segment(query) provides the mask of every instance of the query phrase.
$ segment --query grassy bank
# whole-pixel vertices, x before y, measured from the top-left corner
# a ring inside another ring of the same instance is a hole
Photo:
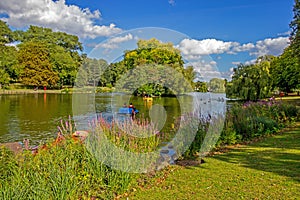
[[[226,152],[205,158],[205,163],[198,166],[174,166],[168,171],[172,171],[162,183],[161,179],[157,179],[150,185],[138,189],[136,192],[129,195],[129,199],[226,199],[297,199],[300,195],[300,150],[299,146],[300,142],[300,124],[298,123],[296,128],[284,129],[282,133],[273,137],[267,137],[258,142],[247,145],[238,145]]]

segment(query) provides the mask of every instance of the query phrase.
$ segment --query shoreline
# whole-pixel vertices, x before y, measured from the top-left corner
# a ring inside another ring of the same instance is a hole
[[[19,94],[65,94],[82,93],[92,93],[93,91],[96,93],[106,93],[104,92],[98,92],[93,88],[84,88],[82,89],[69,89],[71,90],[61,89],[60,90],[54,89],[55,90],[49,89],[45,90],[41,89],[36,90],[30,89],[22,89],[4,90],[0,90],[0,95],[4,95]]]

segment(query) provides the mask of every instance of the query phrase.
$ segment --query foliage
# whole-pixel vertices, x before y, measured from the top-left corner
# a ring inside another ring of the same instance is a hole
[[[193,68],[190,66],[184,69],[183,64],[184,63],[180,54],[179,50],[174,47],[172,43],[160,43],[157,39],[153,39],[147,40],[139,40],[137,44],[138,44],[138,48],[130,51],[126,51],[123,60],[117,63],[112,63],[103,75],[109,79],[105,83],[110,83],[114,86],[121,78],[125,79],[124,77],[128,71],[135,69],[136,67],[153,66],[157,66],[157,69],[154,68],[153,70],[159,70],[161,67],[174,69],[178,75],[174,74],[174,82],[180,82],[179,75],[182,75],[186,81],[192,85],[195,76]],[[148,93],[150,95],[157,95],[159,96],[173,93],[169,89],[158,83],[160,81],[157,79],[152,77],[153,73],[150,72],[148,73],[145,72],[142,76],[141,74],[143,80],[147,81],[144,85],[140,85],[141,88],[134,88],[134,91],[138,94]],[[127,77],[125,78],[128,80],[132,80]]]
[[[209,91],[217,93],[225,93],[225,80],[218,78],[213,78],[209,81],[208,85]]]
[[[7,43],[13,42],[13,33],[6,23],[7,22],[5,22],[1,20],[0,21],[0,46],[4,45],[5,44],[9,44]]]
[[[271,64],[271,73],[273,81],[273,85],[274,87],[278,87],[280,91],[289,92],[293,89],[300,89],[300,66],[299,57],[295,56],[295,55],[291,46],[289,46],[284,50],[283,54],[278,57],[275,58]]]
[[[269,57],[272,61],[273,57],[269,56],[262,58],[258,58],[256,64],[248,65],[240,65],[234,69],[234,73],[232,77],[232,81],[228,82],[226,85],[226,93],[227,97],[232,98],[236,98],[246,100],[256,100],[265,98],[270,96],[272,91],[272,84],[270,72],[270,62],[268,58]]]
[[[15,157],[12,153],[1,147],[0,152],[0,199],[97,199],[114,199],[118,194],[122,194],[135,184],[137,180],[143,175],[125,172],[113,169],[97,159],[94,154],[85,146],[91,143],[84,143],[80,140],[72,137],[72,133],[76,130],[71,118],[65,122],[61,121],[61,125],[58,127],[59,133],[56,140],[40,146],[37,153],[33,154],[29,151],[23,152],[19,157]],[[102,132],[108,137],[111,142],[127,150],[138,152],[146,152],[151,151],[157,147],[160,136],[153,126],[146,122],[136,123],[117,124],[113,125],[105,120],[101,117],[97,120],[93,121],[93,130]],[[128,131],[134,130],[136,134],[150,134],[154,137],[141,138],[126,134],[122,130]],[[109,151],[104,159],[110,159]]]
[[[22,71],[21,70],[18,66],[17,63],[18,63],[17,56],[17,51],[16,47],[12,46],[7,46],[3,45],[2,47],[0,44],[0,68],[4,70],[9,76],[9,81],[14,82],[18,81],[18,78]]]
[[[208,91],[208,87],[206,82],[204,82],[198,81],[194,83],[194,87],[196,92],[207,92]]]
[[[1,90],[3,85],[7,85],[8,84],[10,79],[9,75],[5,70],[0,68],[0,88]]]
[[[53,67],[50,61],[50,56],[47,48],[44,44],[36,42],[27,42],[20,45],[20,49],[18,53],[18,60],[19,64],[23,69],[21,77],[22,79],[22,83],[26,85],[37,86],[52,86],[56,85],[59,78],[58,74],[53,69]]]
[[[10,29],[6,23],[1,20],[0,21],[0,90],[3,84],[4,85],[8,85],[11,80],[15,78],[15,73],[16,73],[15,69],[16,59],[16,48],[12,46],[8,46],[6,45],[14,41],[13,37],[13,33]]]
[[[108,66],[107,62],[105,60],[101,59],[97,60],[97,59],[84,58],[83,61],[82,65],[78,73],[77,79],[76,82],[77,86],[93,86],[95,87],[100,85],[101,86],[105,85],[106,81],[106,79],[103,75],[105,70]]]
[[[41,43],[45,45],[49,52],[49,61],[53,67],[53,69],[59,76],[59,81],[56,83],[61,86],[66,85],[71,85],[74,83],[75,79],[78,69],[81,64],[81,58],[78,53],[78,51],[83,50],[82,45],[79,41],[78,36],[71,35],[61,32],[54,32],[50,29],[41,27],[34,26],[30,26],[27,31],[15,31],[16,36],[21,43],[25,43],[29,42],[36,43]]]
[[[197,114],[196,115],[186,116],[180,121],[180,127],[184,129],[184,138],[181,138],[180,141],[189,145],[187,150],[183,153],[183,158],[188,159],[197,157],[201,157],[217,147],[234,144],[255,139],[261,137],[274,133],[292,122],[300,120],[300,109],[295,105],[285,103],[278,101],[272,100],[268,101],[248,102],[242,104],[238,103],[232,104],[226,114],[225,122],[220,116],[205,116]],[[196,134],[194,135],[190,134],[196,130]],[[190,145],[185,141],[192,141]],[[196,123],[198,126],[194,127]]]
[[[300,22],[300,4],[299,0],[295,0],[295,3],[293,9],[294,15],[293,20],[290,24],[291,29],[292,27],[291,38],[291,44],[290,46],[293,52],[293,57],[295,57],[299,58],[300,56],[300,34],[299,30]],[[298,66],[299,64],[299,59],[298,61]]]
[[[272,101],[247,102],[241,106],[242,105],[237,104],[233,104],[230,109],[227,113],[226,119],[223,131],[220,138],[219,143],[226,144],[234,144],[234,143],[252,139],[258,137],[275,132],[286,125],[286,124],[299,119],[300,115],[300,110],[294,105],[289,104],[281,102],[270,100]]]
[[[49,28],[45,28],[31,25],[26,31],[15,31],[16,39],[22,43],[31,42],[41,42],[45,44],[49,44],[56,45],[63,47],[66,50],[70,52],[75,52],[83,49],[82,45],[79,41],[79,39],[77,36],[66,34],[68,33],[60,32],[54,32]]]
[[[149,95],[157,95],[155,96],[168,95],[181,94],[192,91],[192,88],[188,81],[185,79],[181,73],[177,73],[173,68],[167,67],[163,65],[157,64],[159,65],[152,65],[148,64],[150,65],[138,66],[132,70],[128,72],[126,76],[122,77],[116,84],[116,90],[126,92],[133,92],[138,95],[141,95],[145,93]]]
[[[1,73],[4,74],[2,78],[2,84],[9,82],[21,82],[32,85],[41,83],[34,81],[36,83],[31,83],[26,80],[20,80],[24,78],[23,65],[25,63],[19,63],[23,58],[16,58],[19,56],[24,57],[28,52],[27,58],[32,56],[33,51],[29,52],[24,51],[20,53],[16,47],[5,45],[16,40],[20,47],[25,46],[28,44],[42,44],[44,49],[47,50],[48,57],[48,61],[52,67],[53,71],[59,76],[59,80],[57,80],[55,75],[51,84],[55,83],[55,85],[61,87],[64,85],[73,85],[79,68],[82,62],[82,57],[78,54],[83,48],[77,36],[71,35],[61,32],[54,32],[50,29],[36,26],[31,26],[25,31],[17,30],[13,32],[6,24],[6,23],[0,20],[0,25],[1,29],[0,36],[0,65]],[[37,68],[32,68],[31,74],[40,73]],[[9,77],[8,79],[7,73]]]

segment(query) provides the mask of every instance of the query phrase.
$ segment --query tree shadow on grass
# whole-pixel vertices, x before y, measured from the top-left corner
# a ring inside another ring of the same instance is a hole
[[[268,138],[263,139],[262,141],[238,148],[233,148],[227,153],[219,155],[215,155],[214,158],[231,163],[239,164],[241,166],[255,169],[263,171],[275,173],[279,175],[289,177],[298,182],[300,182],[300,129],[298,129],[285,134],[279,135],[274,137]]]

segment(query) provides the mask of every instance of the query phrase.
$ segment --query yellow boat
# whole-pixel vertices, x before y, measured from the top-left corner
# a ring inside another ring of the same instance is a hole
[[[151,97],[143,97],[143,100],[146,101],[153,101],[153,98]]]

